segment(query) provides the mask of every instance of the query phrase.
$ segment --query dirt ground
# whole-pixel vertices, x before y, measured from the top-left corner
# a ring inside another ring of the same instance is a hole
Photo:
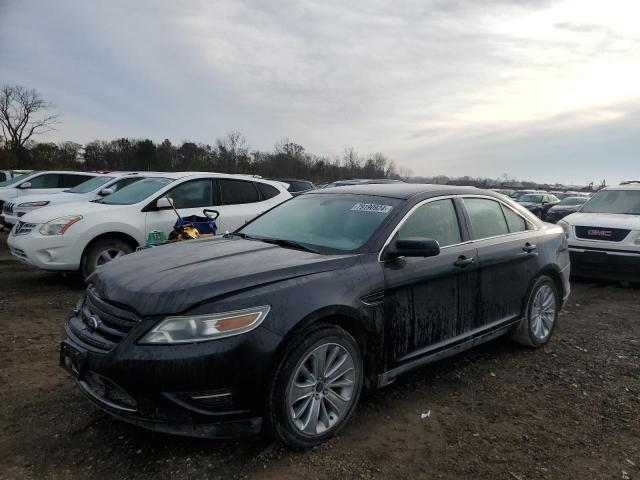
[[[145,479],[184,478],[255,478],[259,479],[372,478],[492,479],[640,479],[640,288],[622,288],[614,284],[574,283],[569,304],[561,316],[554,339],[546,347],[535,351],[518,347],[503,339],[410,373],[391,386],[361,399],[356,415],[338,438],[310,451],[292,452],[266,438],[256,437],[226,442],[190,439],[149,432],[112,419],[91,405],[57,365],[61,324],[83,290],[80,280],[28,269],[13,260],[6,247],[5,234],[0,234],[0,478],[136,478]]]

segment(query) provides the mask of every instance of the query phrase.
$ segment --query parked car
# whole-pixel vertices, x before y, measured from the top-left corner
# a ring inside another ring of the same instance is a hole
[[[556,205],[548,209],[544,217],[544,220],[549,222],[554,223],[572,213],[577,212],[580,208],[588,199],[588,197],[574,196],[572,197],[565,197]]]
[[[560,309],[569,293],[569,256],[562,228],[544,223],[504,196],[473,188],[410,184],[390,184],[325,189],[292,198],[220,240],[201,239],[139,252],[98,269],[90,279],[87,292],[65,325],[60,362],[77,380],[82,391],[103,410],[125,421],[155,430],[193,436],[226,437],[259,432],[263,427],[291,447],[314,447],[338,432],[353,413],[363,385],[373,388],[388,385],[404,372],[505,334],[528,347],[540,347],[551,339]]]
[[[367,185],[365,184],[390,184],[405,183],[400,180],[388,179],[351,179],[347,180],[340,180],[327,184],[322,188],[330,188],[342,186]]]
[[[77,185],[71,189],[56,193],[27,195],[12,202],[5,202],[2,208],[2,223],[10,228],[25,214],[42,207],[73,202],[95,200],[115,192],[143,178],[139,173],[133,172],[113,173],[106,175],[99,175]]]
[[[51,171],[43,171],[39,172],[34,172],[13,179],[4,186],[0,187],[0,212],[5,202],[13,201],[27,195],[38,194],[46,194],[60,192],[66,189],[71,188],[100,174],[93,172]]]
[[[533,194],[537,192],[534,190],[528,189],[524,189],[526,190],[517,190],[511,193],[510,196],[513,199],[517,201],[521,196],[528,194]]]
[[[623,281],[640,281],[640,183],[629,183],[618,186],[610,186],[599,191],[582,206],[579,212],[571,214],[557,223],[565,229],[568,240],[571,256],[573,275],[581,277],[590,277]]]
[[[313,183],[307,180],[296,179],[290,178],[268,178],[269,180],[278,181],[284,183],[288,185],[287,190],[293,195],[291,196],[296,196],[307,191],[314,190],[317,188]]]
[[[517,202],[530,211],[539,218],[544,218],[548,210],[561,202],[554,195],[548,194],[542,194],[536,193],[534,194],[527,194],[520,197]]]
[[[168,236],[177,218],[167,197],[171,198],[180,216],[201,215],[204,208],[215,208],[220,214],[218,224],[221,231],[234,230],[264,211],[291,197],[281,183],[239,176],[208,173],[181,172],[145,174],[147,177],[101,199],[90,202],[76,202],[44,207],[24,215],[12,230],[7,242],[12,254],[26,264],[46,270],[73,271],[80,270],[85,277],[90,275],[97,267],[118,257],[132,252],[139,246],[145,245],[149,233],[154,230],[163,231]]]

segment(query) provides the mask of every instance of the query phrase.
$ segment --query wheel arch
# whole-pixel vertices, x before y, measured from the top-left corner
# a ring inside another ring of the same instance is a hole
[[[110,231],[98,235],[90,240],[84,248],[82,252],[80,264],[81,268],[85,260],[87,252],[93,245],[99,241],[106,239],[115,238],[123,241],[131,245],[134,250],[139,246],[138,241],[132,236],[126,233],[118,231]]]

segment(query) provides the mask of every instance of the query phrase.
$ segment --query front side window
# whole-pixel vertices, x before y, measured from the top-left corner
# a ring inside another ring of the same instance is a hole
[[[213,205],[212,192],[212,183],[211,179],[197,179],[199,180],[188,181],[177,186],[168,192],[166,196],[170,198],[177,209],[196,208],[203,208]]]
[[[73,174],[61,174],[61,188],[71,188],[76,186],[94,177],[93,176]]]
[[[543,199],[543,195],[533,194],[525,194],[520,197],[519,200],[521,202],[538,203],[542,203]]]
[[[173,182],[175,180],[168,178],[154,177],[138,181],[102,199],[95,201],[99,203],[118,205],[130,205],[141,202]]]
[[[253,182],[241,180],[223,179],[219,179],[218,181],[220,185],[222,202],[222,205],[229,205],[253,203],[260,201],[257,190]]]
[[[122,189],[127,186],[132,184],[140,180],[144,179],[144,177],[128,177],[120,180],[108,186],[109,189],[113,190],[113,192],[116,192]]]
[[[582,206],[581,213],[596,213],[621,214],[640,215],[640,190],[603,190],[596,194]]]
[[[114,178],[115,177],[103,176],[97,176],[99,177],[94,177],[86,181],[79,184],[73,188],[68,191],[68,193],[75,193],[82,194],[90,192],[95,190]]]
[[[398,238],[419,237],[437,240],[441,247],[456,244],[461,242],[461,234],[458,219],[452,199],[445,199],[427,203],[417,208],[404,223],[398,232]]]
[[[59,188],[60,174],[42,174],[31,179],[27,181],[32,184],[30,188],[37,189]]]
[[[508,234],[509,230],[506,219],[499,202],[492,200],[476,198],[465,198],[463,201],[469,217],[474,235],[474,238],[479,239]]]
[[[295,242],[314,248],[322,253],[328,254],[354,251],[362,247],[378,229],[384,221],[403,201],[398,199],[364,195],[340,194],[306,194],[286,201],[240,229],[237,233],[258,239],[278,239]]]

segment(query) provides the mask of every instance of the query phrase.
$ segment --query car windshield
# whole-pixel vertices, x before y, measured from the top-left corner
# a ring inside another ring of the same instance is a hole
[[[121,205],[131,205],[142,201],[174,181],[174,179],[159,177],[142,179],[102,199],[95,201],[98,203]]]
[[[587,198],[583,197],[565,197],[560,203],[560,205],[572,206],[585,204],[584,203],[586,202]]]
[[[402,201],[394,198],[346,194],[307,194],[288,201],[271,210],[236,232],[238,234],[261,240],[278,240],[296,243],[313,249],[321,253],[338,253],[355,251],[364,245],[394,209],[398,208]]]
[[[519,198],[519,201],[522,202],[541,203],[542,201],[542,195],[529,194],[525,194]]]
[[[2,182],[0,182],[0,187],[5,187],[13,185],[17,183],[22,180],[29,175],[33,174],[31,173],[25,173],[27,174],[22,174],[15,177],[11,179],[6,180]]]
[[[76,193],[81,194],[90,192],[98,188],[114,178],[109,176],[98,176],[79,184],[66,192],[71,193]]]
[[[596,213],[640,215],[640,190],[603,190],[592,197],[589,201],[585,203],[581,210],[582,213]]]

